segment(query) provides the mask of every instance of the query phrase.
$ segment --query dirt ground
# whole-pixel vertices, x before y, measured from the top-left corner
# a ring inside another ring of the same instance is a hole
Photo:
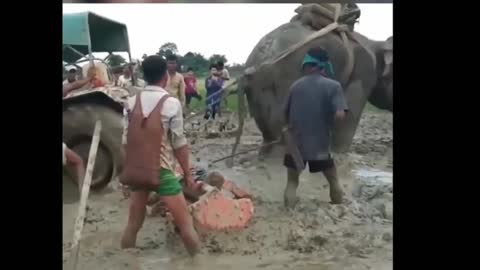
[[[208,162],[229,155],[234,138],[228,137],[205,138],[199,135],[191,139],[193,159],[202,166],[221,171],[240,186],[249,190],[254,194],[255,214],[250,226],[243,231],[215,233],[206,237],[203,242],[203,254],[194,259],[189,259],[178,236],[172,233],[162,217],[147,217],[138,239],[139,249],[119,250],[119,238],[126,222],[128,210],[128,200],[124,200],[117,183],[112,183],[102,192],[90,196],[80,249],[79,269],[210,269],[264,269],[335,270],[392,269],[392,199],[393,195],[392,174],[392,113],[366,112],[362,119],[350,154],[336,155],[337,166],[347,194],[347,202],[342,205],[329,205],[327,182],[322,175],[303,172],[298,193],[300,200],[293,211],[283,208],[283,190],[286,184],[286,171],[281,165],[281,158],[272,158],[262,162],[257,160],[255,152],[235,157],[235,167],[228,169],[223,161],[212,165]],[[73,223],[78,207],[76,190],[68,179],[64,179],[63,229],[64,265],[68,258],[70,244],[73,234]],[[261,144],[261,136],[253,121],[249,120],[246,125],[240,151],[256,147]],[[201,122],[200,118],[193,118],[189,122]],[[283,151],[279,147],[278,156]]]

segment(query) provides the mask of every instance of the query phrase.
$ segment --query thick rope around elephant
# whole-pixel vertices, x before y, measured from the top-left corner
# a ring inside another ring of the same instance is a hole
[[[333,22],[307,37],[307,38],[293,46],[283,52],[276,58],[274,60],[266,61],[256,67],[255,66],[246,68],[245,73],[242,78],[250,76],[257,72],[263,68],[271,66],[277,63],[298,50],[306,45],[310,42],[323,36],[333,31],[339,31],[343,42],[347,50],[347,63],[344,71],[339,81],[347,86],[354,66],[354,60],[353,49],[351,46],[349,38],[355,40],[351,35],[347,36],[347,32],[349,31],[348,25],[338,23],[338,19],[340,15],[342,4],[331,4],[334,8],[335,12],[332,14],[329,10],[322,7],[318,4],[312,4],[315,5],[320,6],[319,12],[323,12],[323,15],[328,18],[333,20]],[[239,113],[239,125],[237,130],[237,134],[234,145],[232,149],[231,159],[227,163],[228,166],[233,166],[233,159],[241,137],[243,132],[244,120],[245,102],[244,98],[245,90],[240,87],[237,92]]]

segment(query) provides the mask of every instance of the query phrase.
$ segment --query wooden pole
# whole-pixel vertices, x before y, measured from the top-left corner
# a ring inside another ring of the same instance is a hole
[[[86,206],[90,189],[93,171],[100,139],[100,134],[102,126],[100,120],[98,120],[95,125],[92,141],[90,149],[86,171],[81,191],[80,200],[77,217],[75,221],[74,232],[71,249],[70,261],[71,265],[70,269],[75,270],[77,266],[79,251],[79,243],[81,235],[83,228],[86,211]]]

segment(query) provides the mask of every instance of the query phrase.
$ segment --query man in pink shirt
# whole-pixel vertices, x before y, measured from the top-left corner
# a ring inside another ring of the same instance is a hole
[[[197,90],[196,85],[197,80],[192,68],[190,67],[189,67],[186,74],[184,76],[184,81],[186,86],[185,90],[186,100],[186,107],[188,108],[192,98],[195,98],[200,101],[203,98],[198,94]]]

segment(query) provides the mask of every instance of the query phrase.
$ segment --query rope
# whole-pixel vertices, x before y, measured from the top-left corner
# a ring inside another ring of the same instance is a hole
[[[275,59],[268,61],[268,60],[256,67],[255,66],[249,67],[245,69],[245,75],[251,75],[257,72],[262,68],[273,65],[277,63],[298,50],[310,42],[323,36],[333,31],[341,32],[340,33],[342,40],[347,48],[348,55],[346,68],[342,74],[343,75],[340,79],[340,82],[347,83],[353,70],[354,62],[353,49],[351,48],[349,38],[346,33],[349,29],[348,25],[344,24],[339,24],[338,21],[341,11],[341,4],[329,4],[335,7],[335,12],[333,16],[334,21],[318,31],[311,34],[307,38],[291,47],[283,52]],[[305,5],[306,7],[314,5],[318,12],[320,11],[325,13],[321,14],[330,19],[332,16],[331,12],[326,8],[318,4],[308,4],[310,5]],[[351,40],[354,38],[350,36]],[[298,8],[302,8],[302,6]]]

